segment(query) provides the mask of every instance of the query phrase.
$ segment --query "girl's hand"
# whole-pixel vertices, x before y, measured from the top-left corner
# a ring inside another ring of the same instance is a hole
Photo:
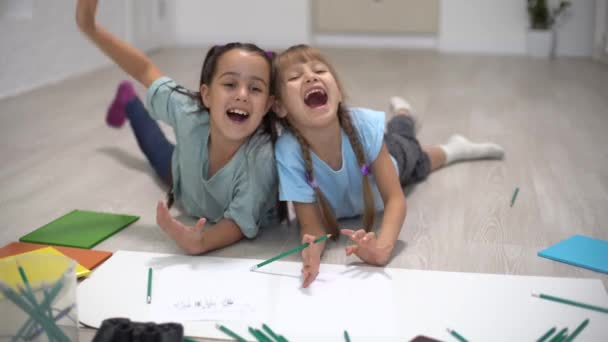
[[[76,10],[76,21],[79,28],[84,32],[90,32],[95,30],[95,18],[97,6],[97,0],[78,0]]]
[[[349,229],[342,229],[340,233],[347,236],[357,244],[346,247],[346,255],[349,256],[354,253],[363,261],[370,264],[378,266],[383,266],[387,264],[389,260],[393,247],[392,245],[385,245],[379,242],[374,232],[369,232],[367,233],[362,229],[356,231]]]
[[[302,271],[303,280],[302,287],[307,288],[317,276],[319,272],[321,255],[324,247],[323,243],[313,243],[316,237],[308,234],[304,234],[302,240],[303,243],[310,243],[310,245],[302,251],[303,266]]]
[[[206,222],[206,218],[200,218],[193,228],[183,224],[172,217],[167,206],[164,202],[159,201],[157,205],[156,222],[170,237],[176,241],[178,245],[188,253],[192,255],[199,254],[203,251],[203,229]]]

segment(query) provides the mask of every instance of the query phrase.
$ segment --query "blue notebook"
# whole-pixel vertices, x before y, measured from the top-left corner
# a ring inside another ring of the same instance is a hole
[[[538,256],[573,265],[593,270],[599,272],[608,273],[608,241],[593,238],[580,235],[575,235],[570,238],[562,241],[544,250],[538,252]]]

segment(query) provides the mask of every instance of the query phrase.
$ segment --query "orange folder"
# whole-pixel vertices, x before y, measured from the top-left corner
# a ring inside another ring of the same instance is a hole
[[[52,246],[68,257],[73,259],[81,265],[90,270],[91,270],[103,262],[111,256],[112,252],[79,248],[58,246]],[[1,248],[0,249],[0,258],[11,256],[50,246],[50,245],[39,244],[19,242],[12,242]]]

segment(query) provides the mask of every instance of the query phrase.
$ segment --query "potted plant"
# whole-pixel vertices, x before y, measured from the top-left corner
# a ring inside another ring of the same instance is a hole
[[[528,54],[535,57],[555,57],[556,39],[555,25],[559,17],[564,14],[571,4],[569,0],[561,0],[558,6],[550,10],[546,0],[527,0],[527,6],[530,22],[530,27],[527,36],[527,46]]]

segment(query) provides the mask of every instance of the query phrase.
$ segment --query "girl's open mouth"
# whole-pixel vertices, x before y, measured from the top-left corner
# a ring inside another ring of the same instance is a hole
[[[227,116],[233,121],[238,122],[242,122],[248,119],[249,115],[250,114],[246,111],[239,109],[228,109],[226,112]]]
[[[312,108],[315,108],[320,107],[326,104],[328,99],[328,97],[326,93],[323,89],[317,88],[315,88],[310,90],[305,94],[304,103],[308,106]]]

